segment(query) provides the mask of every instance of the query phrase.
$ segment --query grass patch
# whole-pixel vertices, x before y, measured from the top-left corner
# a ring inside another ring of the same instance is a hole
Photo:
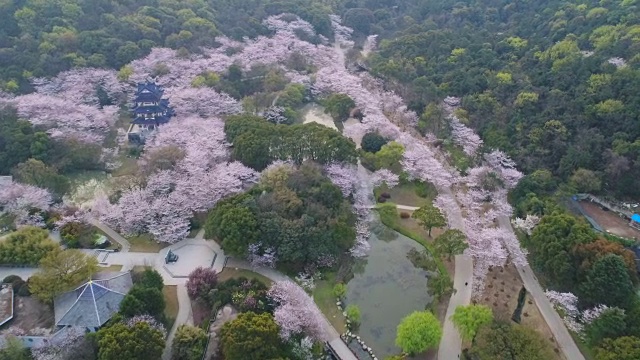
[[[121,271],[123,266],[121,265],[110,265],[112,266],[104,267],[99,267],[99,271],[97,272],[119,272]]]
[[[136,236],[127,238],[131,245],[130,250],[132,252],[157,253],[170,244],[164,243],[159,243],[153,240],[152,236],[149,234],[143,234]]]
[[[437,192],[435,188],[432,184],[422,182],[415,181],[411,182],[405,182],[391,189],[384,185],[374,189],[375,198],[378,199],[382,193],[388,193],[391,197],[390,199],[395,203],[410,206],[420,207],[431,203],[437,195]]]
[[[258,281],[262,283],[268,287],[272,285],[272,281],[266,277],[262,275],[249,270],[243,269],[239,269],[227,268],[225,267],[223,271],[218,274],[218,281],[223,282],[230,279],[234,279],[242,277],[246,278],[250,280],[254,280]]]
[[[346,331],[346,323],[341,311],[336,307],[336,298],[333,293],[333,288],[335,284],[335,273],[328,273],[324,275],[324,279],[316,282],[316,286],[313,292],[313,296],[314,300],[324,315],[338,332],[342,334]]]
[[[177,317],[179,306],[177,291],[177,285],[165,285],[162,291],[164,296],[165,304],[165,308],[164,313],[167,322],[166,325],[167,330],[170,331]]]

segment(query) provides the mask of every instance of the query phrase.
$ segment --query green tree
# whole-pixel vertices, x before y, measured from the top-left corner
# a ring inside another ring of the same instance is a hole
[[[118,323],[101,328],[97,333],[98,353],[98,360],[120,360],[124,359],[141,360],[156,360],[161,358],[165,345],[165,341],[161,331],[153,328],[146,322],[138,322],[130,327],[122,323]]]
[[[4,241],[0,242],[0,263],[5,264],[30,265],[35,265],[39,263],[42,258],[52,251],[59,249],[59,244],[50,239],[47,231],[36,227],[24,227],[19,230],[9,235]]]
[[[8,335],[2,349],[0,349],[0,360],[32,360],[29,349],[24,346],[21,340],[18,339],[14,336]]]
[[[636,337],[624,336],[614,339],[604,339],[604,340],[601,346],[595,349],[595,360],[636,360],[640,358],[640,338]]]
[[[479,329],[483,326],[492,322],[493,318],[493,313],[489,307],[482,305],[470,305],[466,306],[457,306],[451,320],[458,330],[464,340],[469,341],[473,341]]]
[[[571,183],[575,186],[578,191],[584,193],[596,192],[600,191],[601,187],[601,181],[599,176],[593,171],[587,169],[579,168],[573,174],[570,179]]]
[[[201,328],[187,325],[181,325],[177,328],[172,345],[172,360],[201,360],[204,354],[207,338],[207,333],[203,330]]]
[[[44,164],[41,160],[30,159],[25,162],[18,164],[12,171],[12,175],[14,176],[14,180],[21,182],[48,189],[55,194],[61,197],[63,195],[69,190],[70,186],[69,180],[66,177],[59,175],[55,169]]]
[[[223,356],[227,360],[266,359],[275,359],[281,356],[284,347],[280,340],[279,333],[279,328],[270,314],[264,313],[259,315],[252,312],[247,312],[239,315],[235,320],[225,323],[220,332],[220,342]]]
[[[88,281],[91,277],[98,269],[98,263],[96,258],[85,254],[79,250],[72,249],[66,250],[55,249],[42,258],[39,271],[29,279],[29,290],[40,300],[47,303],[51,303],[56,296],[67,291],[71,290],[84,282]]]
[[[449,262],[454,255],[462,254],[464,250],[468,248],[468,244],[466,242],[466,238],[465,234],[461,231],[457,229],[448,229],[436,238],[434,242],[434,246],[436,251],[440,256],[445,255],[449,256],[448,257]]]
[[[435,207],[431,204],[429,204],[424,206],[413,212],[411,217],[419,222],[419,224],[425,228],[428,232],[429,237],[431,237],[431,231],[433,227],[444,227],[447,223],[445,218],[438,208]]]
[[[436,299],[440,299],[443,295],[451,293],[453,290],[453,282],[449,276],[445,274],[438,274],[437,276],[429,278],[428,285],[429,289]]]
[[[628,306],[635,295],[633,285],[622,257],[614,254],[608,254],[595,262],[587,274],[585,282],[582,283],[580,287],[582,295],[580,300],[584,303],[589,305],[604,304],[611,307],[616,306],[624,309]]]
[[[347,315],[346,316],[349,321],[354,324],[359,324],[361,319],[361,312],[358,306],[353,304],[351,304],[346,307],[345,311]]]
[[[555,213],[543,217],[538,225],[534,229],[530,238],[530,248],[533,260],[533,264],[545,272],[549,279],[566,288],[572,288],[575,284],[576,268],[574,264],[572,253],[575,246],[592,242],[596,239],[595,234],[589,225],[571,215],[563,213]]]
[[[347,120],[350,114],[351,109],[355,108],[355,102],[348,95],[340,93],[335,93],[328,96],[323,102],[325,108],[325,112],[329,113],[335,121],[343,121]]]
[[[469,354],[473,359],[484,360],[507,359],[546,360],[554,358],[554,354],[547,340],[531,328],[520,325],[499,322],[495,322],[489,325],[481,327],[475,336],[475,340]]]
[[[395,170],[399,170],[399,164],[403,157],[404,151],[404,146],[399,143],[392,141],[382,146],[380,150],[375,153],[375,165],[377,169],[384,168]]]
[[[388,140],[377,132],[367,132],[363,137],[361,141],[361,146],[364,151],[372,153],[376,153],[381,150],[382,147],[388,143]]]
[[[142,272],[136,275],[134,282],[138,285],[148,288],[154,288],[162,291],[164,284],[162,276],[159,272],[154,269],[150,268],[145,268]]]
[[[232,255],[243,256],[247,253],[248,246],[256,241],[258,237],[256,216],[249,208],[232,203],[236,200],[232,200],[229,202],[219,202],[209,215],[205,228],[208,236],[212,235],[219,239],[225,251]]]
[[[165,306],[165,300],[161,290],[153,287],[146,287],[139,285],[135,285],[126,295],[120,305],[120,313],[126,317],[132,317],[138,315],[147,314],[161,320],[162,319]]]
[[[337,283],[333,288],[333,293],[336,298],[343,298],[346,294],[347,290],[347,286],[343,283]]]
[[[401,348],[404,352],[411,354],[415,354],[431,348],[435,348],[439,343],[442,336],[442,330],[439,321],[431,312],[425,311],[420,312],[416,311],[404,318],[398,326],[397,330],[396,345]]]
[[[626,316],[624,310],[615,307],[606,309],[601,315],[586,326],[585,333],[591,347],[595,347],[601,344],[604,339],[609,338],[615,339],[625,334],[626,330]]]

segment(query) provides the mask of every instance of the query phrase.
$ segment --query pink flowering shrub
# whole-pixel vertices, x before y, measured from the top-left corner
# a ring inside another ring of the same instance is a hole
[[[188,280],[186,284],[188,295],[193,299],[201,298],[206,295],[216,286],[217,282],[217,275],[216,271],[211,268],[198,267],[192,271],[189,275]]]

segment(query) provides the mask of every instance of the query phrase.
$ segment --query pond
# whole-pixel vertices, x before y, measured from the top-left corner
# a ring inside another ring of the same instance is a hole
[[[381,358],[400,353],[400,349],[395,346],[396,329],[402,318],[414,311],[422,311],[431,303],[432,299],[427,290],[428,272],[422,269],[415,267],[406,256],[413,249],[423,252],[424,248],[411,239],[388,228],[375,220],[369,242],[371,246],[369,255],[363,263],[356,267],[353,279],[348,282],[347,287],[346,304],[357,304],[361,311],[361,323],[357,333],[366,344],[373,349],[375,356]]]
[[[303,121],[301,122],[305,124],[313,122],[320,124],[339,131],[339,129],[332,117],[324,112],[324,107],[321,106],[315,103],[311,103],[304,106],[300,111]],[[338,124],[338,125],[342,127],[342,124]]]

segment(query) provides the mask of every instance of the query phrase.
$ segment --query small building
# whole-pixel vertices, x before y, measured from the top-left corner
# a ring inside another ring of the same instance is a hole
[[[85,328],[91,331],[95,331],[100,327],[119,311],[120,304],[128,292],[133,286],[133,284],[130,272],[122,273],[108,273],[96,274],[96,277],[73,290],[60,295],[54,299],[54,303],[55,325],[59,327],[67,326],[80,327]]]
[[[640,214],[634,214],[631,216],[631,220],[629,224],[630,226],[639,230],[640,230]]]
[[[136,92],[132,107],[133,119],[127,132],[129,141],[140,143],[144,143],[146,136],[163,124],[168,123],[170,119],[175,113],[168,100],[163,98],[164,90],[153,82],[148,81],[144,83],[138,83]]]

